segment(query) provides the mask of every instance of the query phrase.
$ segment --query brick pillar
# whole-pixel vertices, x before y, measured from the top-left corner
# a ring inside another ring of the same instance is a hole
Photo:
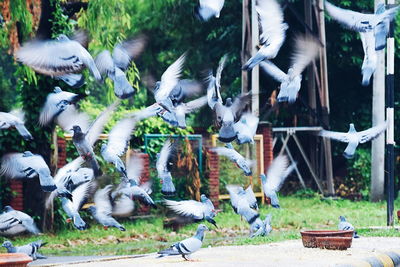
[[[57,168],[59,169],[66,165],[67,163],[67,157],[66,144],[66,140],[63,138],[58,137],[57,139],[58,151],[58,155]]]
[[[218,154],[212,151],[208,150],[207,151],[207,160],[209,168],[208,176],[209,182],[209,191],[210,193],[209,197],[213,203],[216,209],[217,208],[219,207],[219,159]]]
[[[10,182],[10,188],[13,193],[13,195],[10,202],[10,206],[14,209],[17,210],[22,211],[24,207],[23,202],[24,204],[23,191],[23,182],[20,180],[11,179]]]
[[[273,159],[273,136],[271,124],[267,123],[263,124],[260,124],[259,128],[259,134],[263,135],[264,161],[264,172],[267,172],[268,168],[270,165]]]
[[[143,170],[140,176],[140,184],[147,182],[150,180],[150,162],[149,155],[145,153],[138,153],[137,156],[139,156],[143,161]],[[140,214],[144,214],[149,213],[150,209],[150,206],[140,205],[138,209],[138,211]]]

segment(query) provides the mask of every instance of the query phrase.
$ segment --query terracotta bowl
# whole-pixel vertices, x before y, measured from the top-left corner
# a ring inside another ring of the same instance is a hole
[[[352,237],[316,237],[316,246],[319,248],[323,249],[340,250],[346,250],[351,247],[352,241]]]
[[[315,248],[317,247],[316,240],[317,237],[348,237],[352,238],[353,236],[353,232],[352,230],[348,231],[334,230],[326,231],[328,230],[315,230],[313,231],[301,231],[303,246],[309,248]]]
[[[32,258],[25,254],[21,253],[7,253],[5,254],[0,254],[0,266],[13,267],[23,267],[27,266],[28,263],[32,262]]]

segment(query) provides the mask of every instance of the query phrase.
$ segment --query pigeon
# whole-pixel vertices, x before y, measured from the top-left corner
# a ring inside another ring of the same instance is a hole
[[[73,134],[73,129],[72,131],[73,126],[78,125],[81,129],[81,130],[85,132],[89,129],[89,125],[90,119],[88,115],[84,112],[80,112],[75,105],[69,105],[66,109],[55,118],[55,123],[59,126],[66,132],[72,134]]]
[[[96,177],[100,176],[102,175],[100,167],[96,159],[96,157],[93,151],[93,145],[97,140],[101,133],[105,125],[109,119],[112,113],[120,102],[120,100],[117,100],[98,116],[96,120],[91,125],[86,133],[84,133],[79,125],[74,125],[72,129],[74,133],[72,139],[75,146],[80,156],[86,161],[90,163]]]
[[[249,186],[245,191],[242,187],[234,185],[227,185],[226,188],[229,193],[232,207],[236,214],[237,212],[238,214],[238,206],[247,205],[251,208],[257,210],[258,210],[258,206],[256,198],[251,186]]]
[[[37,252],[43,246],[47,244],[40,240],[33,242],[23,246],[19,246],[15,247],[10,241],[5,241],[1,246],[7,249],[7,253],[22,253],[27,255],[33,259],[33,260],[40,259],[44,259],[48,258],[44,256]]]
[[[376,138],[386,130],[387,126],[386,120],[384,123],[381,123],[373,127],[363,131],[357,132],[353,124],[351,122],[349,130],[347,133],[345,133],[323,130],[319,132],[320,136],[332,139],[338,141],[343,142],[348,144],[343,154],[344,158],[350,159],[354,157],[355,151],[359,143],[365,143]]]
[[[386,38],[388,34],[390,22],[394,19],[398,11],[399,7],[397,6],[386,10],[384,2],[378,5],[375,14],[365,14],[346,9],[339,8],[333,5],[327,1],[325,1],[325,8],[331,17],[340,23],[347,28],[359,32],[366,32],[371,31],[374,33],[375,41],[375,50],[378,51],[384,49],[386,46]]]
[[[260,67],[262,68],[264,72],[271,76],[276,80],[281,83],[280,90],[277,98],[278,102],[286,102],[293,103],[297,100],[297,95],[301,87],[302,78],[301,74],[306,67],[317,57],[320,46],[318,42],[314,39],[307,37],[302,37],[298,36],[295,40],[295,51],[293,54],[291,62],[291,66],[288,70],[287,74],[282,71],[274,64],[270,61],[266,60],[260,63]]]
[[[195,14],[198,19],[202,21],[207,21],[213,17],[218,18],[220,17],[220,13],[224,5],[225,0],[199,0],[199,4],[195,9]]]
[[[113,207],[111,200],[110,193],[111,193],[112,185],[109,185],[95,192],[94,199],[95,206],[91,206],[88,208],[91,213],[98,223],[102,224],[106,230],[110,227],[114,227],[122,231],[127,230],[112,217]]]
[[[364,58],[362,66],[362,73],[363,77],[362,80],[362,84],[363,86],[367,86],[369,85],[371,76],[373,75],[375,71],[377,66],[378,56],[376,51],[374,48],[375,39],[374,35],[372,31],[367,31],[369,32],[360,32],[360,37],[362,42],[364,53]]]
[[[168,139],[164,144],[159,154],[158,153],[158,158],[156,163],[156,167],[159,179],[161,180],[162,185],[161,192],[166,196],[172,196],[175,194],[176,190],[174,185],[172,181],[172,177],[170,172],[168,169],[168,165],[171,152],[172,144],[170,140]]]
[[[280,155],[273,160],[269,168],[268,167],[267,175],[263,174],[260,175],[263,187],[264,193],[266,197],[270,198],[272,207],[275,208],[280,208],[279,201],[277,193],[281,188],[285,180],[289,174],[293,171],[295,167],[295,163],[289,166],[289,162],[287,157],[283,155]]]
[[[106,74],[114,83],[114,92],[117,97],[122,99],[126,99],[134,95],[135,91],[129,82],[126,76],[126,72],[132,59],[136,58],[141,54],[144,49],[146,42],[146,38],[144,35],[131,39],[118,44],[114,47],[112,55],[107,49],[103,51],[95,58],[95,63],[101,74]]]
[[[252,238],[259,236],[265,236],[269,235],[272,230],[271,221],[272,216],[271,214],[267,214],[263,222],[259,217],[257,221],[257,218],[256,221],[253,225],[251,229],[252,232],[250,236]]]
[[[50,123],[70,106],[70,105],[74,105],[85,96],[81,95],[65,91],[64,91],[59,87],[55,87],[54,91],[47,96],[46,101],[41,111],[39,119],[39,124],[44,127]]]
[[[181,79],[183,80],[179,80],[177,84],[171,92],[169,96],[170,100],[171,99],[172,103],[175,107],[180,104],[183,103],[186,98],[194,96],[200,94],[203,90],[203,84],[197,81],[193,80],[185,79]]]
[[[12,179],[30,179],[38,177],[40,182],[41,187],[44,192],[51,192],[56,190],[58,196],[63,197],[72,198],[71,193],[64,187],[57,187],[50,173],[50,169],[42,157],[29,151],[22,153],[9,153],[3,156],[1,163],[0,176],[3,175]]]
[[[199,201],[191,200],[176,201],[170,200],[164,200],[164,204],[170,209],[180,216],[188,217],[192,218],[197,221],[198,220],[206,220],[216,227],[218,226],[213,218],[218,214],[215,210],[214,206],[210,199],[208,199],[203,193],[200,198],[200,203]]]
[[[244,143],[249,143],[254,144],[254,137],[256,133],[259,121],[259,118],[251,113],[249,112],[245,112],[241,117],[239,121],[234,124],[234,128],[236,132],[237,136],[236,140],[239,145],[246,144]]]
[[[197,229],[196,234],[192,237],[186,239],[182,241],[178,242],[174,244],[169,248],[158,252],[159,256],[157,257],[160,257],[180,255],[187,261],[189,261],[188,257],[193,253],[200,249],[201,248],[205,233],[204,232],[209,229],[204,224],[200,224]]]
[[[25,140],[33,140],[33,138],[29,131],[26,128],[24,124],[24,112],[21,110],[16,109],[18,110],[14,110],[9,113],[4,112],[0,112],[0,128],[1,130],[6,129],[10,129],[8,128],[14,127]]]
[[[4,211],[0,216],[0,236],[15,236],[22,233],[26,232],[26,231],[32,234],[36,235],[40,233],[40,232],[35,223],[32,217],[25,213],[20,211],[15,210],[9,206],[5,206]]]
[[[252,175],[252,172],[250,168],[252,164],[252,162],[251,161],[246,159],[235,150],[231,144],[228,144],[227,147],[217,147],[211,148],[211,151],[216,152],[218,155],[227,157],[233,162],[241,169],[242,169],[245,175],[248,176]]]
[[[244,70],[251,70],[258,64],[262,61],[266,59],[272,59],[276,57],[281,47],[285,40],[286,36],[286,30],[288,29],[288,25],[284,21],[284,15],[279,3],[275,0],[258,0],[256,6],[256,10],[258,14],[259,18],[259,23],[262,32],[260,36],[260,42],[262,45],[258,52],[251,58],[248,61],[242,68]]]
[[[125,195],[120,195],[119,197],[112,201],[112,211],[111,216],[121,218],[127,218],[131,216],[135,208],[135,205],[131,198]]]
[[[341,230],[346,231],[350,230],[354,231],[353,236],[355,238],[359,238],[357,232],[352,224],[348,222],[344,216],[340,216],[339,219],[338,230]]]
[[[82,81],[76,81],[78,76],[72,76],[70,75],[81,71],[86,67],[90,70],[96,80],[101,80],[102,78],[90,53],[83,47],[80,39],[70,39],[65,35],[61,34],[54,40],[35,40],[25,43],[16,53],[16,57],[17,61],[21,62],[35,70],[36,72],[63,80],[67,82],[71,80],[71,86],[77,86],[78,84],[82,84]]]

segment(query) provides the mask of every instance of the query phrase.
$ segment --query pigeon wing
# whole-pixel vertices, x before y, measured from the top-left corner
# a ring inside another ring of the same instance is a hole
[[[367,130],[356,133],[361,137],[360,139],[360,143],[364,143],[369,141],[377,137],[387,129],[387,122],[384,122]]]
[[[107,216],[111,216],[112,212],[112,206],[110,197],[110,193],[112,189],[112,185],[108,185],[102,189],[97,190],[94,196],[94,201],[96,208],[96,213],[98,214],[102,214]]]
[[[295,40],[295,47],[294,52],[291,59],[292,63],[292,67],[293,71],[291,75],[295,77],[301,74],[306,67],[318,56],[319,52],[320,44],[313,38],[307,37],[297,36]]]
[[[347,133],[336,132],[332,131],[325,130],[321,130],[318,134],[320,136],[336,140],[342,142],[347,143],[349,142],[348,135]]]
[[[204,96],[197,99],[191,101],[184,104],[185,113],[189,113],[193,112],[207,104],[207,96]]]
[[[167,166],[170,155],[172,144],[170,140],[168,139],[164,144],[160,152],[159,156],[157,160],[156,166],[159,177],[162,177],[162,174],[167,171]]]
[[[137,37],[123,42],[115,46],[115,47],[112,54],[113,60],[116,66],[123,70],[126,70],[129,66],[131,60],[136,58],[140,56],[140,55],[143,51],[146,45],[147,41],[147,37],[145,35],[141,35]]]
[[[196,219],[203,219],[205,211],[205,206],[201,203],[197,201],[191,200],[178,201],[168,200],[164,200],[164,203],[166,206],[177,214],[186,217],[190,217]]]
[[[127,175],[129,180],[132,180],[136,182],[136,184],[139,184],[140,182],[140,177],[143,171],[144,167],[144,163],[143,159],[136,154],[135,154],[129,158],[126,168]]]
[[[107,74],[115,73],[115,67],[113,59],[110,52],[108,50],[105,50],[100,53],[100,55],[99,53],[95,59],[95,63],[98,69],[101,74]]]
[[[250,103],[251,99],[252,96],[250,92],[249,93],[243,94],[242,94],[238,97],[236,97],[231,107],[230,107],[232,111],[235,116],[235,122],[237,122],[240,118],[241,117],[244,110],[249,103]]]
[[[23,154],[21,153],[8,153],[2,157],[1,163],[0,176],[4,176],[3,175],[12,179],[15,178],[24,178],[25,176],[23,170],[30,166],[25,166],[23,161],[21,161]]]
[[[281,155],[275,158],[268,169],[266,176],[266,182],[265,187],[273,191],[279,191],[281,185],[286,177],[284,177],[284,174],[287,168],[288,168],[289,162],[286,156]]]
[[[262,62],[261,61],[260,66],[265,73],[269,75],[277,81],[282,83],[283,82],[288,79],[288,75],[285,73],[275,65],[275,64],[268,60],[266,60]]]

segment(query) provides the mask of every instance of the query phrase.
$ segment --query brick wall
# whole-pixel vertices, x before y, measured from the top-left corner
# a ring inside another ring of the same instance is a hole
[[[145,153],[137,153],[137,154],[143,161],[143,170],[140,176],[140,184],[144,183],[150,180],[150,162],[149,155]],[[149,212],[150,211],[150,207],[144,205],[140,205],[137,210],[140,214],[144,214]]]
[[[10,188],[14,193],[12,198],[10,202],[10,206],[14,209],[17,210],[22,211],[24,207],[23,202],[24,204],[23,191],[23,182],[20,180],[11,179],[10,182]]]
[[[264,171],[266,172],[271,163],[273,159],[273,139],[272,126],[269,124],[260,124],[258,128],[258,133],[262,135],[263,135],[264,156]]]
[[[213,203],[216,209],[217,208],[219,207],[219,159],[218,154],[212,151],[208,150],[207,151],[207,159],[209,170],[208,174],[209,184],[209,190],[210,194],[209,197]]]
[[[66,165],[67,164],[66,159],[67,159],[66,144],[66,140],[62,138],[58,137],[57,139],[58,151],[58,155],[57,168],[59,169]]]

